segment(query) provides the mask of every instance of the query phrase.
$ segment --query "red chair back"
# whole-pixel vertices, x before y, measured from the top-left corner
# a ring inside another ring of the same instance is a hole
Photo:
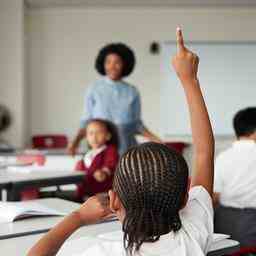
[[[38,149],[61,149],[66,148],[68,144],[68,140],[66,135],[37,135],[32,137],[32,147]]]
[[[188,143],[180,142],[166,142],[165,144],[172,149],[174,149],[178,152],[182,154],[185,148],[189,145]]]
[[[45,164],[46,159],[44,155],[40,154],[23,154],[17,156],[17,161],[22,163],[31,164],[36,163],[36,164],[41,166]],[[39,198],[39,190],[35,188],[29,188],[31,189],[26,189],[20,192],[20,197],[22,201],[31,200],[33,200]]]
[[[239,251],[228,256],[243,256],[243,255],[245,256],[249,254],[256,255],[256,247],[241,247]]]

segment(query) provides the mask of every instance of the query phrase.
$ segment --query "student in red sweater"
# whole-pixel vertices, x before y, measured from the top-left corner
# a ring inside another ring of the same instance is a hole
[[[118,136],[117,131],[114,125],[108,121],[100,119],[91,119],[87,124],[85,138],[88,144],[90,149],[85,155],[82,160],[79,161],[76,166],[76,170],[84,171],[86,175],[83,183],[78,185],[76,196],[78,200],[83,200],[84,196],[88,195],[90,196],[98,193],[105,192],[112,188],[112,182],[115,169],[119,158],[118,153]]]

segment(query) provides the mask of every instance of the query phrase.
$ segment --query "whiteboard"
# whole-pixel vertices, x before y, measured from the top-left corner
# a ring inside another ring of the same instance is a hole
[[[256,42],[248,43],[217,43],[195,42],[190,42],[186,44],[188,48],[197,53],[200,59],[199,70],[199,79],[201,84],[201,88],[206,102],[213,127],[215,135],[233,135],[232,119],[235,113],[240,109],[249,106],[256,106]],[[189,117],[187,107],[183,90],[171,65],[171,58],[176,52],[176,46],[175,42],[167,42],[162,43],[161,52],[162,57],[161,73],[160,110],[161,135],[191,135]]]

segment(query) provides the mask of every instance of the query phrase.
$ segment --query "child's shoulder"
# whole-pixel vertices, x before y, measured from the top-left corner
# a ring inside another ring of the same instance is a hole
[[[222,151],[218,154],[216,160],[220,160],[228,158],[230,158],[230,157],[233,153],[233,147],[231,146]]]
[[[82,171],[86,169],[83,159],[79,159],[81,160],[78,160],[75,166],[75,170],[80,171],[78,170],[82,170]]]
[[[189,191],[189,197],[185,207],[184,208],[180,210],[181,218],[186,220],[187,216],[190,220],[195,219],[196,223],[197,222],[202,220],[204,222],[206,221],[201,218],[207,219],[211,219],[213,216],[213,206],[211,197],[207,190],[202,186],[198,186],[193,186]]]
[[[117,146],[113,144],[110,144],[106,145],[105,151],[109,151],[108,152],[112,151],[113,153],[113,151],[116,152],[118,151]]]
[[[232,159],[237,157],[237,155],[241,153],[245,150],[245,151],[248,149],[241,147],[239,147],[239,151],[238,149],[237,151],[239,142],[235,141],[222,151],[217,155],[216,161],[218,162],[228,160],[228,161],[232,160]],[[256,151],[256,146],[255,149]]]
[[[180,211],[180,215],[182,222],[183,227],[189,231],[189,233],[194,234],[198,233],[199,237],[204,236],[204,234],[210,235],[213,231],[213,206],[211,197],[206,189],[202,186],[195,186],[190,189],[189,194],[189,198],[187,203],[185,207]],[[194,228],[190,229],[192,225]],[[186,224],[191,223],[188,225]]]

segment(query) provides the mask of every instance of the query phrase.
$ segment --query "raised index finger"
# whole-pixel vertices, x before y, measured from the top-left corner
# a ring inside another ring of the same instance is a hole
[[[180,27],[179,26],[176,30],[176,35],[177,45],[177,49],[178,53],[180,50],[180,52],[185,50],[185,47],[183,38],[182,31]]]

